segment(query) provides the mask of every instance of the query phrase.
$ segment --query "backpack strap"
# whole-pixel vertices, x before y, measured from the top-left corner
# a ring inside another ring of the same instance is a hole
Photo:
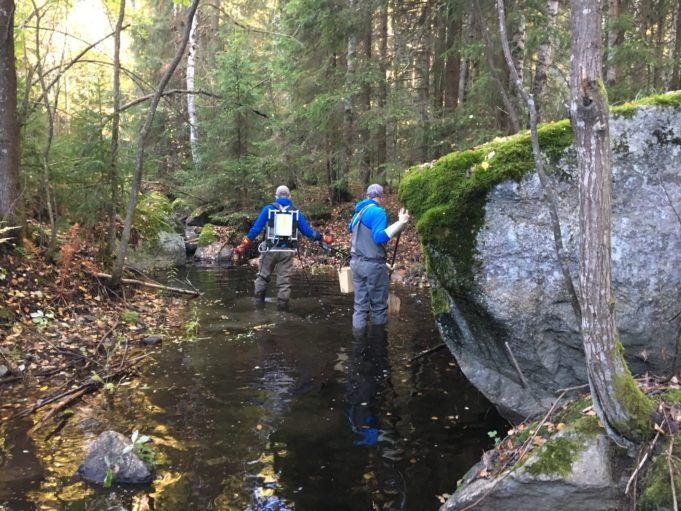
[[[366,210],[375,205],[374,203],[369,203],[371,204],[368,204],[363,208],[360,211],[355,218],[355,219],[352,223],[353,232],[354,232],[355,226],[358,225],[361,220],[362,217]]]

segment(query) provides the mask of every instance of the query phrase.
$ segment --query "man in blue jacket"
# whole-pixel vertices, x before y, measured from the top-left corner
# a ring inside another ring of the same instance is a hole
[[[409,214],[404,209],[400,209],[398,221],[388,226],[385,210],[381,206],[383,187],[378,184],[373,184],[368,187],[365,200],[358,202],[348,228],[352,235],[351,258],[350,265],[354,290],[353,329],[363,329],[367,323],[370,312],[373,325],[384,325],[387,321],[389,277],[385,244],[392,238],[404,229],[409,219]]]
[[[291,287],[291,274],[293,270],[293,257],[297,250],[297,231],[301,232],[314,241],[322,241],[328,244],[333,243],[333,235],[322,235],[310,227],[302,213],[293,207],[290,191],[287,186],[281,185],[276,190],[274,202],[265,206],[254,224],[235,251],[241,258],[248,247],[258,236],[267,225],[268,231],[266,239],[259,247],[261,254],[259,262],[259,269],[255,282],[255,292],[256,306],[264,306],[267,285],[274,273],[277,278],[277,309],[282,310],[288,310]],[[276,212],[290,213],[282,224],[292,221],[289,225],[290,236],[279,236],[274,229]]]

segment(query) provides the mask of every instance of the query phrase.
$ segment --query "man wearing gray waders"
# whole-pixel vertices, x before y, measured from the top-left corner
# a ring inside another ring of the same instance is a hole
[[[241,243],[234,251],[239,257],[243,256],[250,244],[255,240],[262,230],[266,228],[266,239],[257,247],[260,254],[259,269],[255,282],[255,292],[256,306],[264,306],[267,285],[274,273],[277,278],[277,309],[282,310],[288,310],[291,287],[291,275],[293,268],[293,257],[297,251],[298,235],[298,230],[314,241],[321,241],[330,245],[333,241],[333,235],[322,235],[310,227],[302,213],[293,207],[289,188],[282,185],[276,189],[275,202],[267,205],[263,208],[258,218]]]
[[[404,229],[409,219],[409,214],[404,209],[400,209],[398,221],[388,226],[385,210],[380,206],[384,189],[378,184],[372,184],[367,188],[366,199],[358,203],[348,228],[352,235],[351,260],[350,265],[354,290],[353,329],[363,329],[367,323],[370,312],[373,325],[384,325],[387,321],[389,278],[385,244]]]

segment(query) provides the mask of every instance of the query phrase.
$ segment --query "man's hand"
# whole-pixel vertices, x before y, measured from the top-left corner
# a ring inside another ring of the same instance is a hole
[[[244,237],[244,238],[241,244],[234,249],[234,251],[239,257],[243,257],[244,254],[249,246],[252,242],[248,237]]]
[[[332,244],[334,240],[333,235],[329,234],[325,234],[322,238],[322,242],[328,245]]]

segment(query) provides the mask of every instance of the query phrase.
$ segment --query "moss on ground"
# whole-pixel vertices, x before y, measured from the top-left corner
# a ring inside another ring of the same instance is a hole
[[[660,397],[662,401],[663,401],[669,405],[681,405],[681,389],[671,389],[663,393]]]
[[[550,475],[554,474],[563,477],[567,477],[570,473],[574,462],[579,454],[580,446],[578,440],[563,437],[555,438],[550,440],[540,447],[536,454],[536,462],[526,465],[526,469],[529,474],[536,476],[545,474]]]
[[[209,245],[214,242],[218,239],[211,223],[206,223],[202,228],[197,240],[198,245],[205,246]]]
[[[668,460],[668,441],[662,444],[658,450],[658,454],[651,460],[643,478],[643,490],[639,498],[637,510],[650,511],[664,509],[673,509],[673,500]],[[678,496],[681,492],[681,460],[678,455],[681,451],[681,436],[677,433],[673,438],[673,444],[671,462],[675,489]]]
[[[581,417],[575,421],[571,425],[571,429],[583,435],[596,435],[604,432],[604,429],[601,424],[597,416],[593,415],[586,415]]]

